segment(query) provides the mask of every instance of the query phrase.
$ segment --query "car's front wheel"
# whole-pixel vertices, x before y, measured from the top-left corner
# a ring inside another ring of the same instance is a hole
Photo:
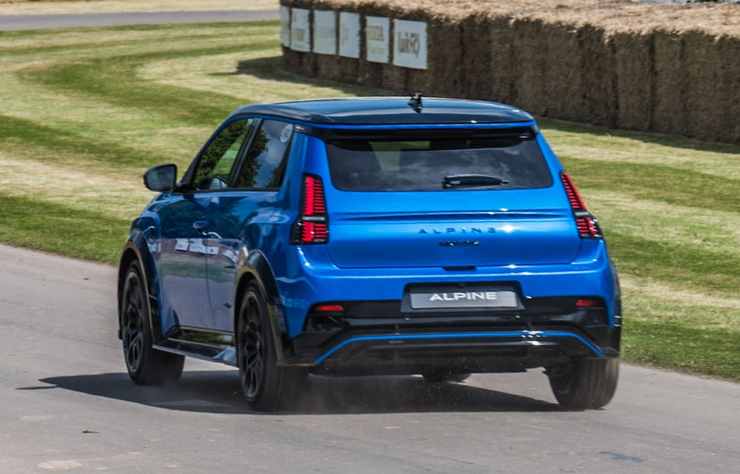
[[[149,307],[141,270],[136,262],[132,262],[127,271],[124,283],[121,305],[121,336],[124,359],[129,376],[134,383],[141,385],[158,385],[177,381],[182,374],[184,363],[184,356],[156,350],[152,347],[153,341],[150,322]]]
[[[575,410],[598,409],[607,405],[613,397],[616,391],[619,374],[619,358],[609,358],[607,359],[581,359],[573,362],[567,366],[554,368],[548,371],[551,388],[560,405],[567,409]]]
[[[278,367],[277,362],[277,354],[272,335],[266,303],[258,287],[252,284],[244,293],[240,307],[237,323],[237,359],[243,393],[250,407],[259,410],[274,410],[283,408],[297,396],[297,391],[307,375],[306,371],[296,368]]]

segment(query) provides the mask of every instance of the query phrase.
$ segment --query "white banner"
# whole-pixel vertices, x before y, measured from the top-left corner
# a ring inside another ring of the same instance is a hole
[[[360,16],[358,13],[344,12],[340,12],[339,52],[340,56],[352,58],[360,58]]]
[[[334,55],[337,51],[336,12],[330,10],[328,11],[314,10],[314,52],[321,54],[329,54]]]
[[[423,22],[400,20],[394,20],[394,64],[398,66],[417,69],[427,69],[427,23]]]
[[[309,22],[309,15],[310,11],[306,9],[302,9],[292,8],[291,29],[290,33],[291,37],[291,49],[303,52],[310,52],[311,48],[311,44]]]
[[[290,8],[286,6],[280,6],[280,17],[281,29],[280,33],[281,41],[282,45],[286,47],[290,47]]]
[[[390,38],[390,18],[369,16],[366,19],[365,31],[366,33],[366,52],[367,60],[371,62],[388,63],[390,54],[389,48]]]

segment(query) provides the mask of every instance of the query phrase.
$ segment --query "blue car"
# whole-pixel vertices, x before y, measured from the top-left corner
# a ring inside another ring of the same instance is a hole
[[[515,108],[491,102],[415,97],[410,98],[364,98],[302,101],[240,107],[219,126],[178,182],[175,164],[152,167],[143,178],[148,189],[159,193],[133,223],[120,262],[118,291],[120,335],[127,371],[136,384],[160,384],[180,378],[185,355],[238,367],[246,401],[254,409],[274,409],[288,406],[308,374],[344,375],[419,374],[429,383],[460,382],[472,373],[519,372],[543,367],[559,404],[569,409],[601,408],[610,401],[617,387],[621,328],[621,306],[618,279],[598,223],[529,114]]]

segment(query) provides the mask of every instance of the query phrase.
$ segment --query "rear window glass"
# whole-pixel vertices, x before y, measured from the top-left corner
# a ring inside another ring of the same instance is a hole
[[[533,138],[485,138],[388,140],[352,139],[330,141],[327,146],[332,182],[337,189],[355,191],[438,191],[446,189],[503,189],[548,187],[553,183],[548,167],[537,143]],[[490,178],[472,185],[457,187],[445,187],[445,182],[450,182],[455,177],[472,175]]]

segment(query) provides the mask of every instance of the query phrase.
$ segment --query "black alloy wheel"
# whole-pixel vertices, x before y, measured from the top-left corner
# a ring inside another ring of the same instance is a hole
[[[271,327],[267,305],[259,287],[253,284],[248,287],[242,297],[237,320],[237,359],[242,389],[248,404],[254,409],[268,411],[284,408],[297,397],[299,388],[307,375],[307,371],[301,368],[281,367],[277,364],[277,353]]]
[[[122,328],[122,341],[125,360],[129,372],[135,373],[139,371],[143,355],[144,343],[144,302],[141,295],[142,295],[141,283],[136,273],[132,272],[127,280],[127,284],[124,295],[124,306]]]
[[[156,350],[152,347],[153,339],[151,331],[147,293],[141,276],[142,274],[136,262],[131,262],[127,272],[122,293],[121,330],[121,336],[124,359],[129,376],[136,384],[145,385],[158,385],[178,380],[182,374],[184,363],[184,356]]]
[[[241,307],[240,325],[238,338],[239,344],[239,363],[242,388],[245,396],[249,402],[256,400],[261,393],[265,374],[265,348],[262,329],[259,304],[254,293],[249,292]]]

